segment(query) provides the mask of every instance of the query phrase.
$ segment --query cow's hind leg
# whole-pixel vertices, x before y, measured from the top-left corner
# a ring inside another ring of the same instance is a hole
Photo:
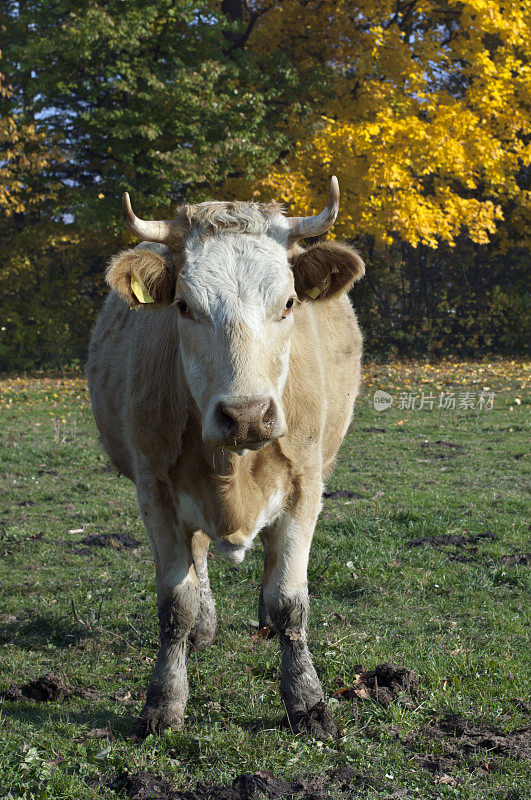
[[[190,643],[198,650],[202,650],[214,642],[217,624],[217,617],[215,604],[210,587],[207,561],[210,539],[201,531],[196,531],[192,538],[192,552],[195,569],[199,581],[200,597],[199,611],[194,625],[189,636]]]
[[[302,520],[286,512],[269,531],[268,544],[268,568],[264,577],[263,594],[268,613],[279,636],[282,660],[282,668],[280,689],[282,699],[293,731],[304,730],[317,738],[329,736],[337,738],[342,731],[333,718],[311,658],[306,639],[306,630],[308,614],[307,565],[313,530],[320,505],[320,492],[308,515],[308,503]]]
[[[174,506],[164,484],[151,478],[138,486],[138,498],[141,515],[149,537],[156,568],[158,610],[160,626],[160,647],[157,659],[147,691],[145,704],[137,723],[135,734],[142,738],[151,733],[156,734],[167,728],[182,728],[188,693],[186,661],[189,634],[194,625],[200,610],[200,584],[194,567],[190,537],[181,534],[175,517]]]

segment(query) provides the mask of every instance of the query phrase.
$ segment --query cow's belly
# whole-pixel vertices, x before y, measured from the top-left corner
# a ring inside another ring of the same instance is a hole
[[[189,533],[200,529],[205,533],[215,542],[217,552],[233,563],[239,564],[243,561],[246,551],[251,547],[254,540],[261,530],[274,522],[281,514],[284,508],[285,500],[285,491],[277,490],[270,495],[257,515],[254,519],[249,519],[244,526],[235,532],[229,532],[219,529],[217,524],[208,519],[202,501],[185,493],[177,494],[177,513],[180,527]]]

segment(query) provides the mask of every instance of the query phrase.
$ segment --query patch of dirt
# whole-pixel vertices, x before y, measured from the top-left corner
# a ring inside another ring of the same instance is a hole
[[[397,702],[409,708],[415,707],[422,694],[419,690],[420,678],[414,671],[393,663],[382,663],[372,670],[367,670],[357,666],[353,685],[340,688],[334,695],[337,699],[346,700],[360,699],[365,700],[373,700],[386,707],[393,702]]]
[[[325,774],[288,781],[267,771],[238,775],[229,786],[211,786],[199,781],[194,790],[179,790],[168,777],[157,777],[148,772],[123,773],[111,779],[108,785],[113,789],[126,794],[129,800],[204,800],[250,800],[258,796],[265,796],[269,798],[288,798],[303,794],[309,800],[325,800],[328,796],[327,790],[333,785],[335,791],[348,791],[355,787],[367,785],[370,781],[367,777],[356,774],[352,767],[346,766],[327,770]]]
[[[474,545],[480,541],[486,539],[496,540],[497,536],[491,531],[486,531],[477,535],[469,536],[446,534],[439,536],[417,538],[406,542],[406,547],[411,548],[426,545],[436,548],[447,546],[461,547]]]
[[[500,557],[500,562],[510,567],[518,565],[522,565],[529,566],[531,563],[531,553],[515,553],[507,555]]]
[[[453,457],[464,452],[464,448],[458,444],[441,440],[437,440],[436,442],[425,442],[421,443],[421,448],[431,450],[432,457],[436,459],[444,459]]]
[[[363,495],[357,492],[348,490],[341,490],[329,491],[324,491],[322,496],[327,499],[331,499],[335,500],[340,499],[346,499],[363,498]]]
[[[362,432],[371,433],[386,433],[387,431],[386,429],[375,427],[370,427],[362,429]]]
[[[69,686],[61,676],[54,673],[48,673],[36,679],[20,686],[12,686],[0,694],[3,699],[14,701],[28,700],[39,702],[59,701],[72,696],[73,692],[72,687]]]
[[[117,550],[131,549],[135,549],[140,546],[140,542],[128,534],[116,533],[105,534],[92,534],[81,540],[80,544],[88,546],[105,547],[110,547]]]
[[[105,696],[100,690],[90,687],[85,687],[69,684],[61,675],[51,672],[20,686],[13,685],[0,693],[0,698],[15,702],[25,701],[42,702],[57,702],[76,696],[89,701],[95,701]],[[111,700],[127,704],[133,700],[130,692],[114,692],[108,695]],[[136,693],[134,699],[138,699]]]
[[[531,716],[531,702],[523,698],[514,698],[513,701],[518,708],[525,714]]]
[[[468,760],[483,749],[488,751],[490,756],[496,755],[531,761],[531,727],[505,734],[493,727],[473,724],[461,717],[451,715],[433,722],[421,730],[412,732],[405,737],[405,744],[410,746],[416,744],[420,737],[426,738],[431,742],[436,742],[443,755],[422,754],[416,753],[413,757],[413,762],[433,772],[447,772],[457,763]],[[496,768],[496,762],[491,760],[479,766],[480,771],[488,772]]]
[[[173,783],[168,777],[156,777],[148,772],[138,772],[133,774],[123,773],[116,778],[112,784],[112,788],[124,793],[132,800],[148,800],[151,798],[169,799],[178,797]]]
[[[425,769],[433,773],[444,773],[451,770],[455,767],[455,763],[452,759],[437,755],[429,754],[424,754],[416,753],[411,759],[411,763],[418,768]]]

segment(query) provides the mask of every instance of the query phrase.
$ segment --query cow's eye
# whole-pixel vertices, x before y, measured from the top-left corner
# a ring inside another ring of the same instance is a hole
[[[188,306],[184,300],[181,300],[177,301],[177,306],[181,315],[185,317],[191,318],[192,316],[191,312]]]
[[[282,319],[286,318],[291,312],[294,304],[294,298],[290,297],[287,301],[282,315]]]

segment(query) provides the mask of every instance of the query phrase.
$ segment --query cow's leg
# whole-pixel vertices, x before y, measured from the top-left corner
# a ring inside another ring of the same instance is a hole
[[[200,586],[193,562],[191,539],[180,532],[171,498],[163,483],[152,479],[138,487],[138,499],[141,516],[148,534],[156,567],[158,612],[160,625],[160,647],[157,659],[147,691],[145,704],[138,720],[135,732],[140,738],[152,733],[159,733],[170,727],[179,728],[183,727],[184,713],[188,695],[188,685],[186,661],[188,635],[194,625],[200,609]]]
[[[340,734],[340,729],[333,718],[314,667],[306,639],[306,629],[308,613],[307,566],[312,536],[320,505],[320,494],[313,501],[304,504],[304,512],[285,513],[268,532],[268,550],[267,569],[264,577],[263,592],[266,607],[280,640],[282,667],[280,690],[292,730],[305,730],[316,737],[331,736],[337,738]]]
[[[196,531],[192,538],[192,555],[197,576],[199,581],[200,597],[200,603],[198,615],[189,636],[190,643],[198,650],[202,650],[211,644],[215,637],[217,622],[217,617],[215,604],[210,587],[207,560],[210,540],[208,536],[201,531]]]

